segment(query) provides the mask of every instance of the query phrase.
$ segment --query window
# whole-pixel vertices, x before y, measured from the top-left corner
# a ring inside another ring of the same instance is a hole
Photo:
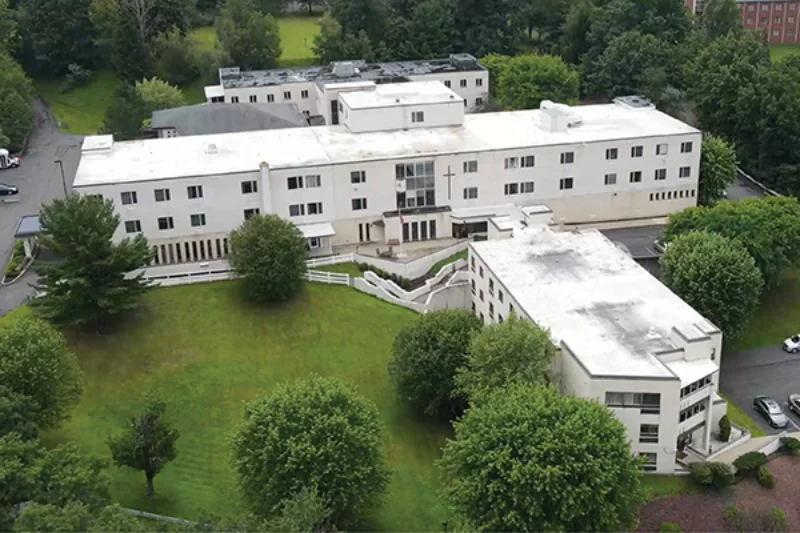
[[[533,181],[528,181],[530,182],[524,182],[520,183],[520,193],[524,194],[533,193],[534,191],[534,186],[535,186]]]
[[[693,148],[693,143],[691,142],[682,142],[681,145],[681,153],[691,153]]]
[[[471,292],[474,296],[476,294],[476,290],[475,279],[471,280]]]
[[[489,305],[489,316],[490,318],[494,318],[494,307],[493,303],[490,302]]]
[[[483,85],[483,79],[481,78],[476,78],[476,86],[478,87],[482,87]]]
[[[502,315],[498,313],[498,321],[499,323],[503,323],[504,319]]]
[[[187,189],[188,199],[195,199],[203,197],[203,190],[202,186],[188,186]]]
[[[493,279],[489,279],[489,285],[488,290],[489,294],[493,296],[494,294],[494,283]]]
[[[631,149],[631,157],[634,158],[642,157],[643,153],[643,146],[639,145],[637,146],[632,146]]]
[[[711,384],[712,380],[711,375],[708,375],[682,388],[680,396],[682,398],[703,388]],[[715,351],[713,355],[715,356]]]
[[[445,79],[444,84],[447,88],[450,88],[451,86],[451,82],[450,80],[446,80]]]
[[[657,181],[661,181],[666,179],[666,169],[661,168],[663,169],[655,169],[654,175],[654,179]]]
[[[241,182],[241,186],[242,194],[251,194],[257,192],[257,181],[245,181]]]
[[[309,95],[308,90],[301,90],[301,98],[306,99],[310,96]]]
[[[509,306],[509,313],[512,314],[516,311],[515,310],[513,304],[510,303]]]
[[[154,191],[155,201],[160,202],[170,201],[170,190],[166,188],[162,189],[157,189]]]
[[[205,214],[190,214],[190,222],[192,227],[206,226],[206,219]]]
[[[656,144],[656,155],[667,155],[668,151],[668,144],[664,143],[660,144]]]
[[[780,24],[781,22],[781,18],[780,16],[776,16],[775,18],[774,16],[774,23],[776,24]]]
[[[290,100],[291,98],[291,92],[289,91],[285,91],[283,96],[285,100]]]
[[[256,103],[257,101],[257,96],[255,95],[250,95],[249,98],[250,103]]]
[[[509,158],[505,158],[505,169],[514,169],[518,168],[519,164],[519,159],[516,157],[507,157]]]
[[[318,237],[312,237],[307,240],[309,249],[316,249],[320,247],[321,245],[321,239]]]
[[[609,148],[611,149],[606,149],[606,160],[616,160],[618,157],[618,149],[616,148]]]
[[[142,231],[141,224],[139,220],[125,221],[125,227],[126,233],[136,233]]]
[[[274,94],[268,94],[267,97],[267,102],[274,102]]]
[[[477,97],[476,100],[475,105],[478,106],[482,105],[483,103],[483,98],[481,97]]]
[[[640,424],[640,430],[639,443],[658,443],[658,438],[659,426],[654,424]]]
[[[460,82],[460,87],[467,87],[467,80],[465,79],[461,79]]]
[[[688,419],[706,410],[706,404],[707,400],[705,398],[692,405],[680,411],[679,418],[679,422],[683,422]]]
[[[296,177],[291,177],[287,178],[287,185],[289,190],[299,189],[303,187],[303,179],[300,175]]]
[[[231,103],[239,103],[239,97],[237,96],[232,96],[231,99]]]
[[[561,178],[560,181],[560,190],[568,190],[573,188],[573,178]]]
[[[424,122],[424,112],[420,111],[414,111],[416,112],[412,112],[412,123],[420,123]]]
[[[769,9],[768,5],[764,4],[762,4],[761,9],[763,11],[767,11]]]
[[[632,183],[637,183],[641,182],[641,175],[642,175],[641,171],[631,171],[630,174],[629,181]]]
[[[789,9],[792,10],[796,10],[796,4],[792,3],[790,4],[789,5]]]
[[[169,230],[174,229],[174,223],[172,217],[159,217],[158,220],[158,224],[159,230]]]
[[[684,167],[680,167],[679,170],[679,178],[685,178],[690,177],[691,173],[691,167],[686,166]]]
[[[507,195],[514,195],[518,194],[519,190],[518,187],[518,183],[512,183],[508,184],[504,184],[504,194]]]
[[[289,213],[290,217],[294,217],[301,216],[305,215],[305,206],[302,204],[294,204],[289,206]]]
[[[535,166],[535,157],[532,155],[528,155],[520,158],[520,163],[522,168],[531,168]]]
[[[498,298],[500,303],[503,303],[504,299],[504,294],[502,290],[498,290]]]
[[[782,4],[775,4],[775,10],[778,11],[782,11]]]
[[[244,218],[247,219],[254,215],[256,215],[260,214],[260,209],[258,208],[253,208],[249,209],[245,209],[244,212]]]
[[[608,186],[609,185],[615,185],[617,180],[617,176],[616,173],[608,173],[610,174],[605,174],[604,180],[604,184]]]
[[[795,22],[794,17],[789,16],[791,17],[787,17],[787,23],[793,23]]]
[[[367,209],[367,199],[365,198],[356,198],[351,200],[352,208],[354,210],[363,210]]]
[[[610,407],[633,408],[640,408],[656,414],[660,408],[660,394],[656,393],[634,393],[612,392],[606,392],[606,405]]]
[[[315,202],[307,204],[308,215],[319,215],[323,213],[322,202]]]
[[[465,108],[467,107],[468,103],[467,104],[467,99],[465,99],[467,98],[463,99],[463,103]]]
[[[463,189],[463,197],[465,200],[468,199],[477,199],[478,197],[478,187],[468,187]]]
[[[749,17],[746,20],[746,24],[749,25],[751,25],[753,23],[753,19]],[[750,7],[752,7],[751,5]]]
[[[776,29],[772,31],[772,35],[776,37],[778,37],[780,35],[780,31]]]
[[[321,177],[318,175],[309,175],[305,177],[305,188],[317,188],[321,187]]]
[[[570,164],[574,163],[574,152],[564,152],[560,154],[560,158],[561,164]]]
[[[479,299],[482,301],[484,301],[484,294],[483,290],[480,290],[479,293]]]
[[[365,183],[366,181],[366,175],[365,171],[351,171],[351,183],[356,184],[361,183]]]
[[[754,10],[754,6],[752,5],[748,5],[748,11],[752,12]]]
[[[657,453],[640,453],[639,455],[644,461],[640,465],[640,469],[644,471],[655,471],[657,468]]]
[[[435,198],[435,168],[433,160],[423,162],[400,164],[396,164],[396,178],[399,180],[405,180],[406,186],[406,192],[397,192],[397,209],[413,207],[430,207],[436,205]]]
[[[484,276],[484,270],[482,266],[480,266],[479,269],[479,275],[482,279]]]
[[[134,190],[129,192],[121,192],[121,201],[123,205],[129,205],[138,203],[137,194]]]
[[[466,173],[476,173],[478,170],[478,161],[476,160],[472,160],[470,161],[464,161],[463,164],[463,172]]]

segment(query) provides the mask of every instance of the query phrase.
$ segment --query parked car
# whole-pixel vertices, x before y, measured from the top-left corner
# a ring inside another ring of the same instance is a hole
[[[794,412],[795,414],[800,415],[800,394],[791,394],[788,399],[789,410]]]
[[[0,183],[0,196],[7,196],[14,195],[18,194],[18,189],[16,186]]]
[[[781,429],[787,427],[788,423],[788,419],[777,402],[764,395],[755,396],[754,403],[754,409],[758,412],[765,418],[772,427]]]
[[[19,167],[21,163],[21,159],[17,156],[13,156],[9,154],[8,150],[4,149],[0,149],[0,169],[11,168],[15,168]]]
[[[783,342],[782,346],[784,350],[790,353],[796,353],[800,352],[800,333],[787,339]]]
[[[658,240],[654,241],[654,246],[657,251],[662,254],[665,252],[669,245],[669,243],[668,242],[664,242],[660,239],[656,239]]]

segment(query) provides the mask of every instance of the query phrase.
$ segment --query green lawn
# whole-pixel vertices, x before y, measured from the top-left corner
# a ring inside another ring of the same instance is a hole
[[[692,484],[688,476],[658,475],[653,474],[643,475],[642,483],[646,494],[647,502],[657,498],[673,496],[683,494],[691,494],[698,493],[699,489],[696,485]]]
[[[443,259],[433,265],[429,271],[428,270],[427,276],[433,276],[437,274],[444,266],[454,262],[460,259],[466,259],[468,255],[468,250],[464,250],[453,255]]]
[[[800,44],[779,44],[775,45],[769,45],[770,53],[773,60],[778,59],[792,54],[796,54],[800,53]]]
[[[745,428],[751,433],[752,437],[762,437],[767,435],[753,420],[753,419],[738,406],[726,398],[724,394],[720,390],[720,395],[727,400],[727,415],[731,423],[738,425]]]
[[[793,334],[800,333],[800,271],[795,271],[785,274],[779,285],[770,290],[763,296],[761,305],[755,315],[751,320],[748,328],[745,332],[730,348],[734,350],[741,350],[778,344]]]
[[[46,444],[72,440],[90,452],[108,458],[105,436],[120,429],[143,393],[155,393],[166,400],[169,416],[182,434],[177,444],[179,455],[155,480],[157,495],[151,502],[144,497],[144,475],[128,469],[111,468],[113,497],[124,506],[192,520],[203,511],[224,515],[243,509],[229,462],[229,436],[241,417],[244,403],[280,383],[314,374],[338,377],[349,382],[378,406],[385,426],[385,443],[393,477],[385,503],[365,526],[371,530],[439,530],[447,515],[436,494],[441,484],[434,463],[450,429],[421,422],[409,417],[393,392],[387,372],[392,340],[400,329],[415,321],[416,314],[345,287],[309,283],[297,300],[277,308],[256,308],[244,304],[234,281],[153,290],[146,298],[147,313],[108,337],[88,334],[67,339],[79,359],[84,373],[85,391],[71,421],[58,431],[45,435]]]
[[[119,84],[118,78],[109,70],[104,70],[96,73],[88,84],[66,93],[61,92],[62,79],[34,79],[35,88],[41,97],[45,100],[57,119],[62,130],[75,134],[89,134],[96,133],[102,125],[106,109],[109,105]]]
[[[324,271],[338,273],[344,273],[348,274],[352,277],[363,277],[363,274],[355,263],[350,262],[348,263],[341,263],[332,265],[328,265],[315,267],[311,267],[312,270]]]

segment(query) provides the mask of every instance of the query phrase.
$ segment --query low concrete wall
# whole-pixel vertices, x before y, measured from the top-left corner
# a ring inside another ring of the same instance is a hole
[[[353,278],[351,286],[360,291],[374,296],[380,299],[415,311],[421,314],[425,313],[426,309],[425,305],[415,302],[404,300],[399,298],[382,288],[375,285],[363,277],[361,278]]]
[[[388,292],[401,299],[408,301],[414,301],[431,292],[435,286],[439,284],[448,276],[454,273],[455,271],[466,267],[467,261],[462,258],[452,263],[443,266],[435,276],[425,281],[424,285],[412,291],[407,291],[397,285],[393,281],[381,278],[373,272],[369,271],[364,271],[364,277],[373,284],[384,289]]]
[[[467,249],[470,241],[464,240],[434,253],[417,259],[405,262],[396,261],[364,255],[356,253],[352,254],[356,262],[365,263],[369,264],[387,272],[410,279],[416,279],[422,277],[439,261]]]
[[[470,309],[471,298],[470,287],[469,282],[459,282],[451,285],[449,284],[432,292],[429,296],[425,304],[428,312],[444,309]]]

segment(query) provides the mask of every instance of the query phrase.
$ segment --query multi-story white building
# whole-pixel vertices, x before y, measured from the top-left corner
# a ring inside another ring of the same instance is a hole
[[[511,314],[528,319],[547,330],[558,352],[551,369],[563,392],[595,400],[608,406],[626,427],[633,451],[646,459],[645,470],[671,474],[677,469],[676,454],[688,446],[706,456],[711,442],[711,432],[726,411],[726,402],[717,394],[722,337],[719,330],[596,230],[555,232],[545,228],[517,230],[512,238],[471,243],[468,251],[473,312],[487,323],[501,322]]]
[[[533,204],[546,204],[560,223],[588,223],[657,218],[696,204],[701,133],[632,96],[611,104],[571,107],[545,102],[536,110],[465,115],[461,97],[440,82],[410,82],[377,86],[337,95],[340,125],[116,142],[109,136],[86,137],[73,187],[80,194],[99,194],[114,201],[122,222],[116,238],[141,231],[156,248],[158,263],[178,263],[226,256],[228,234],[253,213],[275,213],[296,223],[306,236],[311,253],[330,253],[332,246],[371,242],[392,245],[408,242],[488,233],[489,219]]]
[[[242,71],[237,67],[219,69],[219,85],[204,87],[207,103],[225,102],[234,103],[242,102],[259,103],[282,102],[294,102],[307,117],[319,118],[314,122],[332,125],[340,124],[338,94],[372,88],[380,84],[420,81],[439,81],[456,93],[467,111],[473,110],[487,101],[489,93],[489,73],[473,56],[467,54],[452,54],[449,58],[417,61],[378,63],[367,64],[364,60],[335,62],[329,65],[303,68]]]

